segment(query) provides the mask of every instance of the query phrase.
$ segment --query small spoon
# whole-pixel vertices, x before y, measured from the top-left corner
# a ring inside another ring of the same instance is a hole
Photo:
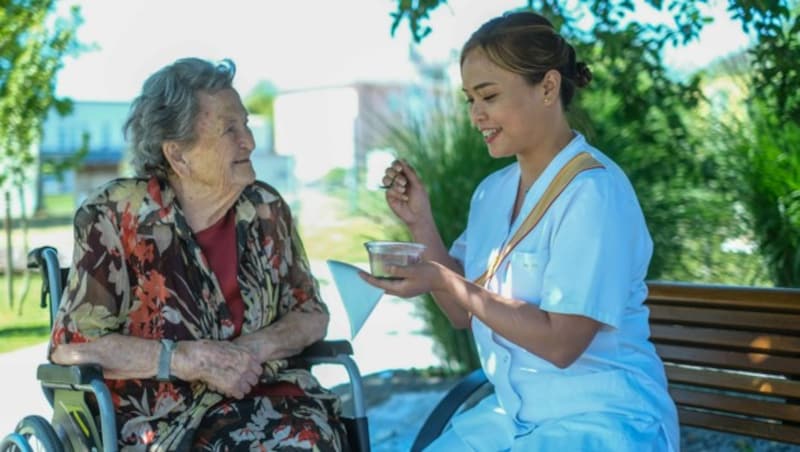
[[[393,184],[399,173],[396,173],[392,178],[389,183],[385,185],[382,185],[378,188],[385,189],[383,190],[391,188]]]

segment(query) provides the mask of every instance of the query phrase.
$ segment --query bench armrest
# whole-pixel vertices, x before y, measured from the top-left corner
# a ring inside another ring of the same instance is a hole
[[[482,369],[478,368],[463,378],[456,386],[451,389],[437,405],[428,417],[418,433],[412,446],[411,451],[421,451],[442,434],[444,430],[458,410],[474,393],[484,385],[489,383]]]

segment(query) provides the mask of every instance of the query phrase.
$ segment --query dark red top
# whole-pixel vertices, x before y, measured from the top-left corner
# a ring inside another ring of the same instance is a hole
[[[217,277],[224,298],[231,313],[231,317],[234,327],[234,338],[240,335],[244,319],[244,313],[245,307],[237,277],[238,262],[235,223],[235,209],[230,209],[225,216],[212,226],[195,234],[198,243],[208,261],[209,266]]]
[[[218,281],[227,305],[231,313],[231,319],[234,326],[234,337],[238,337],[241,333],[241,329],[243,324],[245,307],[237,277],[238,267],[235,221],[235,210],[231,208],[225,216],[216,223],[208,228],[195,234],[197,241]],[[249,395],[274,396],[303,396],[304,392],[297,385],[287,382],[276,382],[276,383],[256,385]]]

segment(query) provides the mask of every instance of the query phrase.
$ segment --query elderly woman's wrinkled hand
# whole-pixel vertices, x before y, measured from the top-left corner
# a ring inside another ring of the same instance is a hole
[[[245,348],[228,341],[197,340],[179,342],[173,361],[173,371],[176,376],[185,380],[200,380],[207,384],[209,388],[228,396],[240,399],[250,392],[253,386],[257,384],[262,371],[262,367],[255,357]]]

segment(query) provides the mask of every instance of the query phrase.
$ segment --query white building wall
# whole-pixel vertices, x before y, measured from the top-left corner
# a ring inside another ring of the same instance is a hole
[[[334,87],[284,93],[276,97],[274,105],[275,119],[275,150],[278,155],[292,156],[294,160],[294,173],[300,183],[305,184],[318,180],[334,168],[351,168],[354,162],[355,144],[355,123],[358,113],[358,91],[353,87]]]

